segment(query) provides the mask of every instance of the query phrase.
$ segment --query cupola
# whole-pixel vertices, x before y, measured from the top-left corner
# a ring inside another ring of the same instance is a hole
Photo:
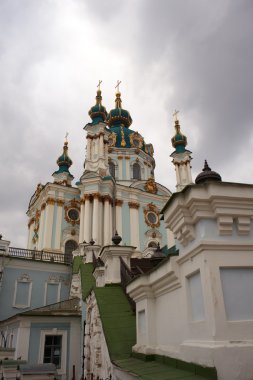
[[[105,122],[105,121],[107,117],[107,113],[106,109],[102,104],[102,99],[100,85],[102,82],[103,81],[99,81],[99,82],[96,99],[96,104],[92,107],[91,108],[88,113],[92,120],[92,124],[97,124],[100,122]]]
[[[119,91],[119,84],[122,83],[118,81],[116,88],[117,88],[116,95],[115,104],[115,108],[110,111],[107,118],[107,123],[109,127],[116,126],[123,126],[127,128],[132,124],[132,119],[129,112],[126,110],[122,108],[122,105],[121,94]]]
[[[69,171],[70,166],[72,165],[72,161],[70,157],[68,155],[68,146],[67,135],[69,134],[66,134],[65,140],[63,148],[63,153],[59,156],[57,160],[57,164],[59,167],[59,169],[53,173],[53,176],[55,180],[54,182],[60,184],[67,185],[71,185],[71,182],[74,177],[73,177]]]
[[[176,132],[172,139],[171,138],[172,146],[176,149],[176,153],[181,153],[185,152],[185,147],[187,144],[187,139],[185,135],[183,135],[180,129],[180,126],[179,121],[177,117],[177,113],[180,111],[176,111],[174,112],[175,120],[175,128]]]
[[[204,167],[201,173],[196,177],[195,182],[196,184],[200,184],[204,183],[208,181],[212,181],[221,182],[222,180],[221,175],[216,172],[211,170],[206,160],[205,159]]]

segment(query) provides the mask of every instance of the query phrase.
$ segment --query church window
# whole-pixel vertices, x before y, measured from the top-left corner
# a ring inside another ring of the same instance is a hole
[[[72,260],[72,252],[78,248],[78,245],[76,241],[74,240],[68,240],[65,244],[65,261],[67,262],[71,262]]]
[[[68,215],[69,219],[73,221],[77,221],[79,218],[79,211],[76,209],[72,208],[68,210]]]
[[[156,213],[152,212],[148,212],[147,214],[147,218],[150,224],[156,224],[157,222],[158,217]]]
[[[113,162],[109,162],[109,170],[112,177],[115,178],[115,164]]]
[[[150,243],[149,241],[148,247],[157,248],[158,245],[156,241],[151,241]]]
[[[55,364],[58,370],[61,366],[61,362],[62,342],[62,336],[60,335],[46,335],[45,338],[44,354],[43,363],[51,363]]]
[[[136,179],[141,180],[141,169],[139,164],[138,163],[134,163],[133,166],[133,179]]]

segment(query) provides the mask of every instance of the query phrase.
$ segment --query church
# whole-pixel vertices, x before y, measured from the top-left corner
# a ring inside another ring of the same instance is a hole
[[[102,102],[102,94],[99,81],[95,104],[88,112],[91,120],[84,128],[86,135],[86,153],[84,159],[84,170],[77,182],[73,183],[67,135],[63,146],[63,150],[57,161],[58,169],[52,174],[53,182],[38,184],[28,206],[28,238],[27,249],[13,249],[8,241],[0,239],[0,373],[5,380],[10,372],[22,379],[125,379],[190,379],[252,380],[253,328],[252,268],[253,234],[253,185],[222,182],[221,176],[210,169],[206,161],[202,171],[193,182],[191,171],[191,152],[186,149],[187,139],[181,131],[180,122],[175,111],[175,134],[171,139],[173,150],[171,155],[176,175],[176,193],[155,181],[154,147],[132,125],[131,113],[123,108],[118,81],[114,108],[108,113]]]

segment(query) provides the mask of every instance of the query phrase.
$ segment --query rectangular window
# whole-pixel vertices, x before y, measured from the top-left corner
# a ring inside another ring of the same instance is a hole
[[[188,277],[188,281],[189,291],[191,310],[192,318],[193,321],[200,321],[205,319],[204,309],[204,305],[202,289],[201,278],[199,270],[198,272]]]
[[[55,364],[57,369],[61,368],[61,363],[62,343],[62,335],[46,335],[45,338],[44,355],[43,359],[43,363],[51,363]]]
[[[21,280],[17,280],[15,283],[14,297],[13,302],[13,306],[17,308],[25,308],[30,307],[31,295],[32,286],[32,282],[30,281]]]
[[[225,308],[227,319],[232,321],[235,320],[253,320],[253,268],[221,268],[220,271],[221,281],[223,293]]]

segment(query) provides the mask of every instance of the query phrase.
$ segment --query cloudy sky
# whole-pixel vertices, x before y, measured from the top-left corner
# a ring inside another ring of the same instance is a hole
[[[98,80],[102,79],[103,102],[108,111],[114,106],[115,83],[118,79],[122,81],[121,88],[123,107],[129,110],[133,119],[132,127],[144,136],[146,142],[152,142],[155,150],[156,168],[156,180],[175,191],[175,175],[170,155],[173,150],[170,141],[174,131],[172,114],[175,109],[179,109],[182,132],[188,136],[188,149],[192,151],[193,178],[202,170],[204,159],[208,160],[210,167],[221,174],[223,180],[252,183],[253,165],[250,153],[253,148],[253,0],[123,0],[0,0],[0,147],[1,167],[0,206],[0,233],[15,246],[26,247],[27,221],[26,213],[29,200],[39,182],[44,183],[52,180],[51,174],[57,169],[56,160],[62,150],[65,133],[69,131],[69,153],[74,163],[71,170],[77,181],[82,173],[85,149],[85,135],[82,127],[89,121],[87,111],[94,102]]]

